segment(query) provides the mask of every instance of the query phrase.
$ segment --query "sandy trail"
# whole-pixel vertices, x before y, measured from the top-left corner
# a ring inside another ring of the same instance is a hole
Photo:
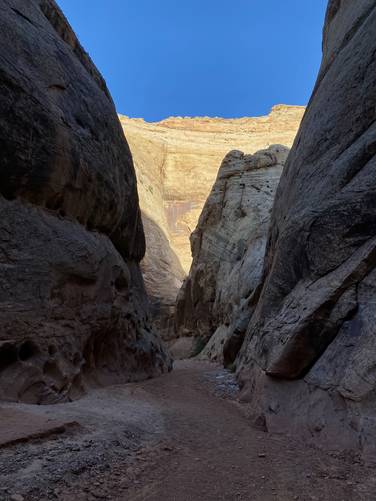
[[[194,361],[179,362],[172,373],[146,382],[106,388],[93,392],[80,401],[49,407],[39,407],[33,411],[58,418],[74,419],[82,425],[82,430],[54,440],[35,441],[29,444],[22,444],[0,451],[0,499],[8,500],[13,493],[21,494],[25,500],[93,500],[98,499],[136,501],[287,500],[363,500],[374,499],[376,480],[370,467],[322,452],[287,437],[268,434],[252,428],[238,404],[234,400],[235,387],[232,375],[213,365]]]

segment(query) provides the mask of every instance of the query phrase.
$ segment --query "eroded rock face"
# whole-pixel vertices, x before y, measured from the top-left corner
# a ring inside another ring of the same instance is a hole
[[[131,119],[119,116],[134,158],[147,245],[146,255],[142,263],[142,269],[147,289],[152,301],[156,324],[161,331],[164,338],[168,340],[175,337],[173,326],[174,307],[177,295],[184,279],[190,268],[192,259],[189,238],[196,226],[206,200],[216,178],[221,161],[230,150],[239,149],[251,152],[267,147],[273,143],[281,143],[291,146],[298,128],[304,111],[304,107],[279,105],[274,107],[269,115],[264,117],[235,119],[205,118],[171,118],[155,123],[148,123],[141,119]]]
[[[376,220],[376,82],[375,78],[376,64],[376,7],[374,1],[342,2],[331,0],[329,4],[325,23],[322,64],[314,92],[277,190],[265,262],[263,287],[238,360],[239,376],[243,386],[243,397],[250,402],[256,419],[262,420],[267,428],[303,432],[329,447],[337,448],[362,449],[366,454],[374,452],[376,365],[375,329],[376,309],[376,242],[375,238]]]
[[[260,151],[253,155],[246,155],[239,151],[232,151],[226,155],[219,170],[218,175],[191,239],[193,261],[190,272],[178,296],[176,311],[176,333],[178,337],[193,336],[208,341],[216,331],[214,336],[204,353],[209,358],[219,360],[223,358],[223,347],[228,338],[239,326],[240,319],[244,324],[244,313],[248,315],[248,305],[260,281],[271,210],[277,185],[289,150],[282,145],[274,145],[265,150]]]
[[[148,324],[144,287],[138,264],[144,255],[145,245],[132,158],[104,81],[81,46],[60,10],[52,0],[4,0],[0,7],[1,40],[0,45],[0,214],[0,398],[40,403],[65,400],[81,393],[88,382],[100,383],[129,380],[159,373],[169,367],[170,362]]]

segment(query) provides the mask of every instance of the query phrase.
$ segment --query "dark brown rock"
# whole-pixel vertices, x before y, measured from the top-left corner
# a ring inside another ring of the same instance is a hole
[[[118,121],[114,114],[114,107],[104,81],[79,43],[63,15],[52,0],[24,2],[19,0],[5,0],[1,6],[1,31],[2,35],[0,61],[1,109],[1,139],[0,192],[7,199],[20,197],[34,204],[60,213],[76,220],[89,229],[95,229],[112,236],[111,240],[122,254],[139,260],[144,254],[145,246],[137,198],[136,182],[130,152]]]
[[[376,314],[376,238],[376,82],[375,78],[376,64],[376,7],[374,1],[340,2],[333,0],[329,2],[324,32],[323,60],[315,89],[281,179],[276,195],[263,274],[263,287],[240,354],[238,366],[244,398],[251,402],[254,414],[265,414],[268,429],[300,430],[331,447],[362,448],[367,453],[374,447],[368,437],[373,436],[375,416],[376,356],[374,329]],[[270,407],[270,402],[280,411],[276,414]]]
[[[0,398],[33,402],[59,401],[79,395],[87,384],[131,380],[156,374],[168,368],[170,363],[158,339],[149,329],[146,298],[138,263],[146,251],[132,158],[105,83],[88,56],[84,51],[60,10],[52,0],[4,0],[0,6],[0,129],[0,390]]]

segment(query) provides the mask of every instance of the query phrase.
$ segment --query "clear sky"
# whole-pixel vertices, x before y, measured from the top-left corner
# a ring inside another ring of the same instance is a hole
[[[307,104],[313,87],[321,59],[322,29],[327,0],[57,0],[85,48],[105,78],[119,113],[134,117],[142,117],[152,122],[171,115],[186,116],[217,116],[228,117],[265,115],[274,104]]]

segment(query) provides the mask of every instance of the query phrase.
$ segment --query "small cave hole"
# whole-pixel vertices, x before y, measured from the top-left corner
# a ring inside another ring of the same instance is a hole
[[[56,346],[54,345],[49,345],[48,350],[49,355],[52,356],[56,354],[57,350]]]
[[[128,282],[126,277],[124,276],[126,275],[121,274],[120,276],[116,278],[115,282],[115,286],[117,290],[121,291],[128,288]]]
[[[18,356],[21,361],[26,361],[28,360],[37,354],[38,354],[38,349],[36,345],[33,342],[29,341],[25,341],[19,348]]]
[[[17,354],[17,350],[15,346],[8,344],[4,345],[0,348],[0,371],[17,362],[18,358]]]

